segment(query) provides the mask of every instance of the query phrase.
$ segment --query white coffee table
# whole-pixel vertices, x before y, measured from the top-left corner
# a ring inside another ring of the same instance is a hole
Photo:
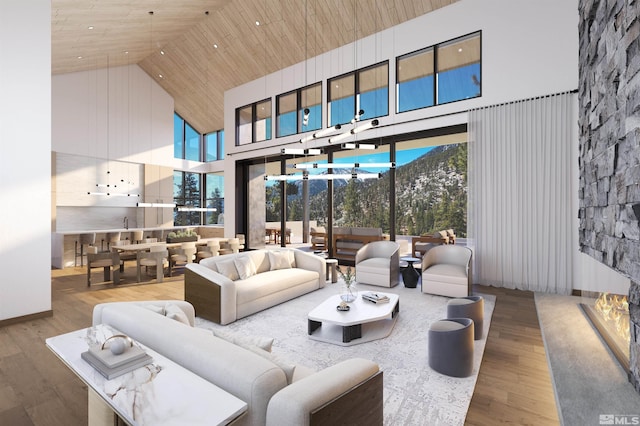
[[[335,308],[341,303],[340,295],[332,296],[308,313],[308,334],[311,339],[344,346],[349,346],[367,342],[387,337],[391,332],[396,322],[399,311],[399,296],[395,294],[376,292],[380,294],[385,294],[390,298],[389,302],[376,304],[365,300],[360,296],[353,302],[349,304],[350,311],[339,311]]]

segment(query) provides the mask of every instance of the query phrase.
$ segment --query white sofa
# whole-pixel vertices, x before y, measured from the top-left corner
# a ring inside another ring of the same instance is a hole
[[[93,324],[106,324],[177,363],[247,403],[249,409],[233,425],[274,425],[342,424],[382,425],[383,375],[376,363],[363,359],[353,358],[316,372],[304,367],[289,365],[266,351],[246,341],[232,343],[228,336],[217,337],[210,331],[193,327],[195,312],[193,306],[183,301],[141,301],[108,303],[96,305],[93,312]],[[179,309],[185,315],[179,315],[175,311]]]
[[[185,272],[185,300],[193,305],[198,316],[220,324],[227,324],[262,310],[318,289],[325,286],[326,261],[321,257],[295,249],[282,248],[275,250],[260,249],[204,259],[198,264],[187,264]]]

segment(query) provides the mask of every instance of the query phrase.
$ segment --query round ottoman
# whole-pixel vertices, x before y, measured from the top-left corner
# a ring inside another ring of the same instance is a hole
[[[474,322],[474,339],[479,340],[482,338],[483,334],[484,299],[480,296],[469,296],[467,297],[455,298],[449,301],[447,307],[447,318],[471,318]]]
[[[428,334],[428,361],[431,368],[439,373],[454,377],[466,377],[471,375],[473,371],[474,329],[474,325],[473,320],[466,318],[450,318],[435,322],[430,326]]]

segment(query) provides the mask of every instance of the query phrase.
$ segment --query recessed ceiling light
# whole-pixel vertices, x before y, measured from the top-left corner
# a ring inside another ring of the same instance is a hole
[[[78,56],[77,59],[83,59],[83,57],[82,56]]]
[[[260,24],[260,23],[257,19],[255,22],[256,26],[259,26]]]
[[[92,30],[93,29],[93,25],[89,25],[87,28],[88,30]]]
[[[215,43],[214,42],[213,47],[217,49],[218,47],[219,46]]]
[[[162,74],[158,74],[158,77],[162,79],[163,77],[163,75]]]
[[[462,50],[464,49],[460,48],[459,47],[458,52],[462,52]]]
[[[124,51],[125,56],[126,55],[130,53],[128,51]]]
[[[160,50],[160,54],[163,55],[165,55],[165,52],[162,50]]]

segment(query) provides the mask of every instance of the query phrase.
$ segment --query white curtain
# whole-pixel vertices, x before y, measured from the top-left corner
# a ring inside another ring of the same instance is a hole
[[[576,168],[571,162],[577,162],[572,146],[576,143],[575,94],[565,93],[469,111],[469,210],[468,225],[469,243],[474,251],[474,283],[526,290],[566,294],[571,291],[573,258],[578,253],[573,243],[574,218],[577,214],[572,199],[577,196],[573,178]]]

